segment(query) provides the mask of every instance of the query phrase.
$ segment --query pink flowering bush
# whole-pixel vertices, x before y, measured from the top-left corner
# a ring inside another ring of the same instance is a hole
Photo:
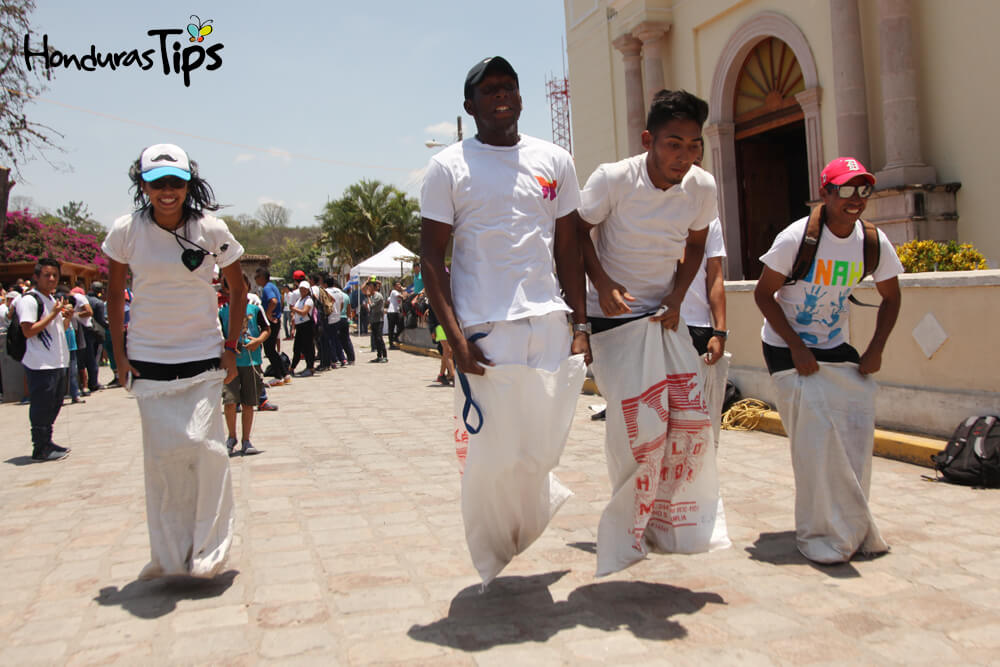
[[[97,238],[89,234],[84,234],[61,225],[50,225],[44,223],[25,210],[7,213],[7,222],[0,245],[0,262],[13,262],[36,261],[41,257],[49,257],[62,261],[96,265],[101,274],[108,275],[108,260],[101,250]]]

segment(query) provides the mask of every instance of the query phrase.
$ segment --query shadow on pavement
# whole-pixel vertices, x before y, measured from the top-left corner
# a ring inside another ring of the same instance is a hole
[[[574,590],[564,602],[554,602],[548,587],[563,577],[567,571],[558,571],[530,577],[502,577],[495,580],[483,594],[478,584],[464,589],[453,599],[447,617],[427,625],[413,625],[407,635],[414,639],[468,651],[486,650],[499,645],[546,641],[561,631],[580,626],[611,632],[625,628],[639,638],[657,640],[677,639],[688,635],[683,626],[669,617],[676,614],[692,614],[709,603],[725,604],[724,598],[715,593],[694,591],[669,585],[640,582],[618,581],[586,585]]]
[[[32,459],[30,455],[26,455],[9,458],[3,462],[9,464],[16,466],[21,466],[34,464],[39,462]]]
[[[221,596],[233,583],[239,571],[230,569],[209,580],[190,577],[166,577],[149,581],[134,581],[119,589],[114,586],[102,588],[99,594],[94,600],[102,606],[120,606],[135,616],[148,619],[157,618],[174,611],[179,600],[194,600]]]
[[[832,564],[828,565],[814,562],[808,559],[799,552],[796,543],[795,530],[771,533],[761,533],[752,546],[745,547],[751,559],[776,565],[807,565],[833,578],[838,578],[842,579],[860,577],[858,570],[849,563]],[[857,555],[854,560],[870,560],[871,557]]]
[[[596,542],[590,541],[584,542],[572,542],[567,544],[568,547],[574,548],[593,554],[597,554],[597,547]]]

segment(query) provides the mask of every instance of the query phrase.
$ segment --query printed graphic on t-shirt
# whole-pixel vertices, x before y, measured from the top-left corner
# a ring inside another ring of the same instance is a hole
[[[843,326],[848,306],[848,299],[850,292],[844,289],[855,285],[861,281],[864,269],[864,262],[817,258],[802,282],[813,284],[805,290],[803,303],[795,306],[795,323],[804,327],[810,327],[813,331],[798,331],[800,338],[808,344],[835,341],[843,332]]]
[[[554,179],[550,181],[542,176],[535,176],[542,188],[542,199],[547,199],[555,200],[557,188],[557,181]]]

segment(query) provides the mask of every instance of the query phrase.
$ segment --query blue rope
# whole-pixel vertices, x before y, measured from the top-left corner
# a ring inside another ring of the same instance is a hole
[[[483,426],[484,420],[481,409],[472,397],[471,390],[466,375],[456,368],[456,371],[465,400],[462,411],[462,418],[468,433],[473,434],[479,433]],[[469,422],[469,416],[473,408],[477,414],[479,425],[474,428]],[[472,335],[467,339],[470,343],[485,337],[488,334],[480,332]]]

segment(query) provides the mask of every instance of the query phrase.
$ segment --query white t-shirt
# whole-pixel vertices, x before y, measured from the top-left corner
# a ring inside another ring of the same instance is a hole
[[[70,356],[65,332],[63,316],[59,315],[54,318],[40,334],[27,338],[25,354],[21,363],[31,370],[46,370],[68,368]],[[55,305],[55,299],[33,290],[17,301],[17,311],[20,323],[34,323],[51,312]],[[43,306],[43,313],[38,313],[38,303],[30,294],[40,295]]]
[[[455,313],[461,326],[531,317],[569,309],[561,297],[553,259],[555,221],[579,207],[579,190],[572,158],[564,149],[542,140],[523,135],[515,146],[491,146],[472,138],[444,149],[430,159],[421,193],[421,216],[453,226],[454,242],[451,277]]]
[[[846,238],[839,238],[824,225],[813,266],[804,278],[791,285],[784,286],[775,293],[776,301],[781,307],[789,324],[810,348],[831,349],[849,341],[849,296],[854,286],[860,281],[863,270],[863,227],[856,221],[854,231]],[[805,217],[794,222],[779,233],[771,247],[760,259],[769,268],[786,276],[790,274],[809,218]],[[878,283],[904,272],[894,248],[883,232],[879,230],[880,254],[878,268],[872,278]],[[766,319],[762,329],[762,340],[771,346],[788,347]]]
[[[218,358],[222,350],[223,335],[218,316],[217,294],[212,284],[214,263],[223,268],[237,261],[244,251],[223,222],[214,216],[204,215],[180,227],[176,232],[193,243],[178,242],[171,232],[158,226],[147,213],[138,212],[116,219],[101,248],[113,260],[130,266],[133,279],[127,346],[128,357],[133,360],[169,364]],[[214,259],[208,255],[197,269],[189,271],[181,261],[182,248],[195,248],[193,242],[218,255]]]
[[[85,295],[74,293],[70,293],[70,297],[74,299],[74,320],[84,327],[88,328],[92,328],[92,316],[85,316],[80,312],[85,308],[89,308],[89,301]]]
[[[388,299],[388,313],[399,313],[402,299],[400,292],[394,289],[390,293]]]
[[[290,312],[290,306],[294,305],[298,299],[298,290],[290,291],[285,294],[283,301],[283,312]]]
[[[636,301],[629,304],[633,312],[617,317],[630,317],[656,310],[672,288],[677,262],[683,258],[688,232],[705,228],[717,216],[716,187],[712,176],[697,166],[692,166],[680,184],[661,190],[653,185],[647,171],[645,153],[617,162],[601,164],[588,180],[582,192],[579,213],[586,222],[596,226],[592,235],[601,265],[610,278],[626,287]],[[600,307],[597,291],[588,279],[587,310],[589,316],[605,317]]]
[[[335,324],[339,323],[341,316],[341,312],[343,304],[344,294],[342,291],[334,287],[327,287],[326,290],[330,295],[333,300],[333,306],[329,315],[328,316],[328,324]]]
[[[681,307],[681,317],[688,326],[705,327],[712,327],[713,323],[707,291],[707,259],[718,257],[726,258],[726,253],[720,220],[716,218],[710,224],[703,257],[697,273],[694,278],[686,294]]]
[[[314,302],[311,296],[307,295],[303,297],[300,292],[298,299],[294,304],[297,309],[303,310],[307,307],[312,308]],[[308,315],[302,315],[298,313],[293,313],[293,322],[297,325],[308,321],[312,321],[312,311],[310,310]]]

